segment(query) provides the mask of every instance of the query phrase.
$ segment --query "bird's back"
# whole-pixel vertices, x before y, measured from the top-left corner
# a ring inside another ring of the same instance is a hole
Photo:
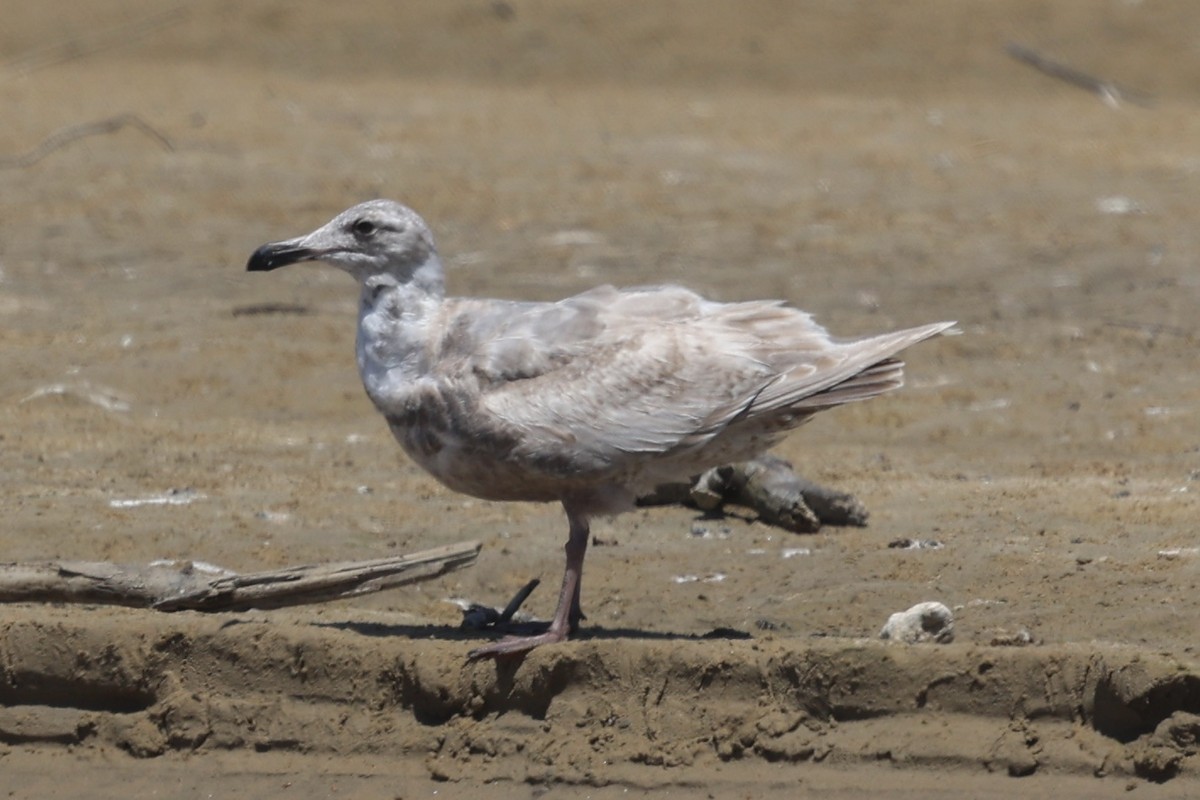
[[[388,416],[399,440],[420,463],[453,489],[493,499],[558,499],[591,486],[621,485],[635,492],[726,462],[751,457],[820,409],[875,396],[902,384],[902,363],[892,357],[899,351],[950,327],[942,323],[852,342],[836,342],[807,314],[778,302],[714,303],[678,286],[619,290],[607,286],[552,304],[466,299],[447,299],[430,327],[426,397],[418,414]]]

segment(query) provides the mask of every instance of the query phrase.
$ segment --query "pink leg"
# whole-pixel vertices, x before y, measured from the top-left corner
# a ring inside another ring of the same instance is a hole
[[[468,659],[473,660],[527,652],[541,645],[564,641],[577,628],[579,621],[583,616],[580,607],[580,594],[581,574],[589,536],[588,518],[567,508],[570,531],[566,547],[566,567],[556,611],[548,629],[542,634],[519,637],[506,637],[495,643],[468,652]]]

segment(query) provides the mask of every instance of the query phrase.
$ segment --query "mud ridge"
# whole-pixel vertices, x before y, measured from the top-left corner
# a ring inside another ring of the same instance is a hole
[[[953,765],[1024,775],[1040,770],[1058,773],[1135,775],[1158,782],[1195,774],[1200,726],[1200,668],[1174,656],[1103,644],[1004,648],[973,646],[905,647],[864,640],[753,640],[731,641],[587,640],[535,653],[520,664],[467,664],[464,642],[364,636],[353,631],[267,619],[248,620],[130,611],[137,624],[111,613],[30,607],[10,613],[0,632],[0,742],[113,747],[144,758],[177,751],[234,750],[423,756],[432,777],[602,783],[636,780],[643,769],[736,761],[854,763],[884,761],[900,766]]]

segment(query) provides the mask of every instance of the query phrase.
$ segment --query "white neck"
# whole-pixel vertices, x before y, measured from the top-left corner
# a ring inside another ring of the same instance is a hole
[[[428,341],[430,324],[445,297],[441,266],[434,255],[403,278],[387,273],[372,275],[362,281],[356,349],[360,374],[368,393],[377,406],[397,398],[410,390],[428,371]]]

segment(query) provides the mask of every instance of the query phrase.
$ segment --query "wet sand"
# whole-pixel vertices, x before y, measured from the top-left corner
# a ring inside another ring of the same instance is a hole
[[[275,797],[662,796],[961,795],[1185,796],[1196,791],[1200,668],[1197,663],[1200,373],[1194,367],[1200,236],[1193,222],[1200,170],[1200,55],[1189,37],[1200,16],[1189,3],[963,3],[668,5],[515,2],[232,6],[201,2],[162,18],[155,4],[113,0],[70,13],[53,3],[5,10],[0,98],[11,112],[0,136],[0,157],[31,153],[32,163],[0,165],[0,314],[5,371],[0,406],[5,561],[198,559],[245,571],[299,563],[380,557],[476,538],[485,544],[477,566],[431,582],[322,607],[208,616],[98,607],[6,606],[0,610],[0,766],[12,796],[208,796],[209,792]],[[852,336],[956,317],[963,334],[914,347],[901,393],[819,416],[777,450],[809,478],[856,494],[871,511],[870,525],[798,537],[738,515],[710,521],[684,508],[644,509],[598,526],[583,590],[588,622],[577,642],[536,652],[518,666],[466,665],[454,596],[501,604],[532,576],[545,582],[528,604],[542,618],[552,612],[566,524],[557,507],[477,502],[446,491],[405,460],[363,393],[353,363],[356,288],[345,275],[317,266],[247,276],[244,260],[258,244],[308,231],[348,205],[378,195],[414,205],[433,226],[455,294],[550,300],[600,284],[680,282],[721,300],[779,297],[812,312],[835,333]],[[1153,93],[1153,105],[1116,107],[1007,57],[1005,43],[1016,40],[1108,80]],[[947,646],[889,647],[874,639],[888,614],[931,599],[956,610],[956,642]],[[131,113],[171,144],[134,125],[34,152],[54,130]],[[121,505],[176,490],[188,503]],[[941,542],[941,549],[888,548],[904,538]],[[1035,644],[1006,647],[1026,630]]]

